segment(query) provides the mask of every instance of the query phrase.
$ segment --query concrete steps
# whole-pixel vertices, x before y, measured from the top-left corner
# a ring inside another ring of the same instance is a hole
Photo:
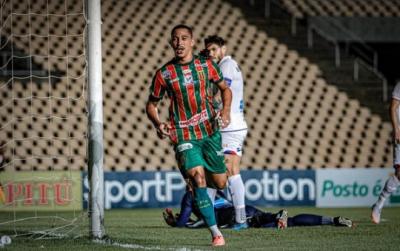
[[[382,82],[375,74],[360,65],[359,70],[359,77],[358,81],[353,80],[354,70],[354,57],[346,53],[346,50],[342,48],[341,53],[341,62],[340,67],[335,67],[335,48],[333,44],[316,34],[313,37],[313,48],[309,48],[307,42],[307,27],[305,21],[299,20],[296,23],[297,33],[294,37],[291,33],[291,16],[284,10],[274,4],[271,4],[270,15],[269,19],[264,17],[264,8],[263,1],[255,1],[255,7],[250,5],[247,1],[228,1],[238,7],[245,15],[248,23],[255,25],[260,30],[265,31],[269,37],[273,37],[281,43],[285,44],[290,49],[298,52],[300,56],[307,58],[312,63],[318,65],[322,72],[322,76],[329,84],[334,85],[340,90],[346,93],[350,97],[358,100],[360,104],[370,109],[373,114],[377,114],[385,121],[389,121],[388,110],[388,102],[383,102]]]

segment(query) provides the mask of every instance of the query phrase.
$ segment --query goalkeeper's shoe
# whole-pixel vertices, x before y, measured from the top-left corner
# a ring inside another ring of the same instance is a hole
[[[247,229],[249,227],[247,223],[248,222],[244,222],[242,223],[235,223],[232,228],[233,230],[237,230],[238,231],[243,229]]]
[[[287,228],[288,212],[286,209],[282,209],[277,213],[276,220],[277,227],[280,229],[284,229]]]
[[[352,227],[354,226],[354,224],[352,220],[344,217],[338,216],[339,217],[334,217],[334,224],[335,226]]]
[[[221,235],[217,236],[216,236],[212,238],[212,246],[223,246],[225,245],[225,241],[223,236]]]
[[[371,219],[373,223],[378,224],[380,223],[381,217],[381,208],[376,204],[375,203],[372,207],[371,214]]]

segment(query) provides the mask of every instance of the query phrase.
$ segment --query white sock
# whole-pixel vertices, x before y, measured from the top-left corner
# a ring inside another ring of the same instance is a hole
[[[214,205],[216,195],[217,191],[216,189],[207,187],[207,192],[210,199],[213,205]]]
[[[243,182],[240,174],[238,174],[228,178],[229,188],[229,190],[231,194],[233,204],[235,208],[235,221],[238,223],[242,223],[246,222],[245,201],[245,191]]]
[[[400,184],[400,182],[396,176],[394,175],[390,177],[389,177],[385,184],[384,188],[383,188],[376,204],[381,210],[383,206],[385,201],[393,192],[397,190],[397,188]]]
[[[212,225],[214,226],[210,226],[209,229],[213,237],[218,236],[222,236],[222,234],[218,228],[217,225]]]

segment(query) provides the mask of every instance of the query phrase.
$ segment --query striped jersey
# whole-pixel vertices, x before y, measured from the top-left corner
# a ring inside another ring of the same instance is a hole
[[[202,57],[194,56],[191,62],[184,64],[180,64],[173,60],[166,64],[157,71],[153,79],[150,89],[150,94],[153,99],[161,100],[166,92],[170,99],[169,114],[169,119],[172,129],[170,132],[170,138],[175,143],[190,140],[199,140],[211,135],[218,129],[215,117],[215,112],[212,105],[213,97],[213,85],[218,83],[224,79],[218,65],[209,59],[206,59]]]

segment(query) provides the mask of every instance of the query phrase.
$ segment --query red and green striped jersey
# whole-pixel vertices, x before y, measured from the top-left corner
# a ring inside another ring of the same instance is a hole
[[[217,84],[223,80],[223,76],[218,65],[211,60],[202,57],[194,56],[192,62],[185,64],[179,64],[172,60],[159,69],[154,76],[150,89],[150,94],[153,99],[161,100],[166,92],[170,99],[169,118],[172,127],[171,134],[171,140],[176,143],[189,140],[198,140],[206,137],[214,133],[217,128],[215,118],[215,112],[212,105],[213,95],[213,84]]]

